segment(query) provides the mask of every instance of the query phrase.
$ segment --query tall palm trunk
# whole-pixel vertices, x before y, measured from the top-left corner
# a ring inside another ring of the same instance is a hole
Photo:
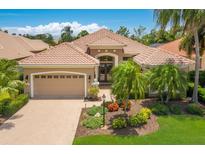
[[[196,56],[195,59],[195,78],[194,87],[192,99],[193,102],[198,103],[198,91],[199,77],[200,61],[199,46],[199,39],[197,30],[196,29],[194,33],[195,47]]]

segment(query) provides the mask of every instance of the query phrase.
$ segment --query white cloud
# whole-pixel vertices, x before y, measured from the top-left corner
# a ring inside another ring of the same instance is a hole
[[[83,25],[75,21],[73,22],[63,22],[61,23],[57,22],[53,22],[46,25],[31,26],[19,27],[3,27],[2,29],[8,30],[10,32],[8,33],[25,34],[31,34],[33,35],[38,34],[49,33],[55,36],[59,36],[61,32],[62,29],[66,26],[71,26],[71,28],[74,32],[74,35],[78,34],[81,30],[86,30],[90,33],[94,32],[102,28],[106,28],[106,26],[101,26],[96,23],[92,23],[87,25]]]

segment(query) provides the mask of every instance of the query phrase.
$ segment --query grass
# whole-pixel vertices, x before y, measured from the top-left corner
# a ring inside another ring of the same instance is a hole
[[[100,144],[108,145],[106,144],[112,145],[116,144],[131,145],[131,144],[148,145],[152,144],[155,145],[161,145],[161,144],[165,145],[174,144],[174,145],[179,144],[205,144],[205,119],[202,117],[187,115],[173,115],[171,116],[161,116],[158,118],[159,126],[160,124],[160,129],[156,132],[148,135],[142,136],[124,136],[104,135],[100,135],[90,136],[75,138],[73,144],[90,145],[102,145]]]

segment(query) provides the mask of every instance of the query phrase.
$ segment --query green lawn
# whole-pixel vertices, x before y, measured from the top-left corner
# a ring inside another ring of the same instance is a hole
[[[161,144],[205,144],[205,118],[199,117],[197,116],[182,115],[178,116],[162,116],[158,118],[158,121],[160,125],[160,129],[156,132],[149,135],[143,136],[122,136],[100,135],[92,136],[80,137],[75,139],[73,144],[90,144],[88,145],[97,144],[143,144],[156,144],[154,145]]]

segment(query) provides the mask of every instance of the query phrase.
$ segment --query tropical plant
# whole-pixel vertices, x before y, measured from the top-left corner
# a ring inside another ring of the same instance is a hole
[[[88,31],[84,30],[82,30],[79,34],[78,32],[77,38],[79,38],[85,36],[89,34]]]
[[[120,26],[119,30],[116,31],[116,33],[126,37],[130,37],[129,36],[130,33],[128,28],[124,26]]]
[[[156,20],[157,18],[156,22],[161,26],[161,29],[165,29],[168,26],[170,26],[175,29],[175,28],[179,26],[179,25],[183,27],[183,36],[187,36],[192,35],[194,38],[195,61],[195,82],[193,94],[192,98],[193,102],[198,102],[198,86],[199,78],[200,58],[200,45],[198,32],[201,27],[205,24],[205,10],[195,9],[180,9],[176,10],[155,10],[155,13],[154,13]]]
[[[70,26],[66,26],[62,29],[61,33],[62,31],[61,36],[59,42],[59,43],[66,42],[70,42],[74,40],[75,38],[73,36],[73,31]]]
[[[144,75],[142,74],[140,66],[131,60],[129,60],[127,61],[122,63],[117,67],[115,67],[112,71],[112,93],[117,96],[116,97],[117,99],[122,100],[126,102],[124,111],[128,110],[127,109],[129,97],[131,93],[134,93],[134,97],[135,99],[144,98],[146,86],[146,79]]]
[[[187,76],[185,72],[181,70],[178,66],[170,64],[164,64],[166,65],[161,65],[154,68],[152,70],[151,76],[149,82],[150,80],[150,86],[151,90],[156,91],[157,91],[161,99],[161,102],[166,102],[166,103],[169,102],[170,98],[174,98],[178,95],[186,95],[187,85]],[[164,95],[166,98],[166,100],[164,101]]]
[[[117,101],[118,99],[122,100],[126,100],[126,107],[131,93],[131,92],[134,93],[135,99],[143,98],[145,94],[146,84],[146,79],[144,75],[142,74],[140,66],[138,65],[134,62],[130,60],[120,64],[112,70],[112,92],[115,96],[116,94]]]
[[[23,89],[25,85],[25,83],[24,82],[19,80],[19,75],[20,75],[17,62],[13,60],[1,59],[0,62],[0,93],[3,92],[7,92],[9,93],[11,97],[16,97]]]

